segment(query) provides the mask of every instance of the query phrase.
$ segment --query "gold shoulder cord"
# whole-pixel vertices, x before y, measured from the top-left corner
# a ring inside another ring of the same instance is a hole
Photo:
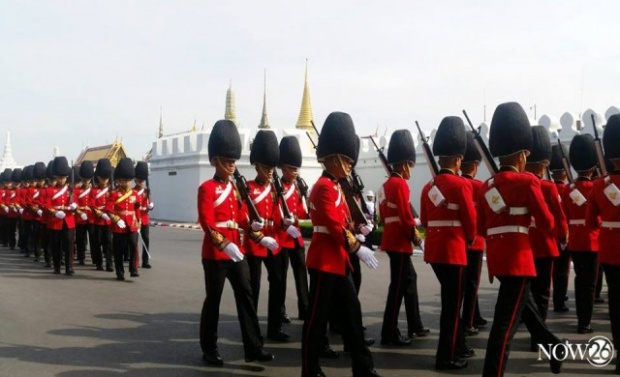
[[[356,253],[359,249],[361,245],[352,232],[347,229],[343,227],[345,246],[347,250],[350,254]]]
[[[225,238],[223,234],[218,231],[214,229],[209,227],[208,230],[211,241],[214,246],[219,250],[223,250],[230,242]]]

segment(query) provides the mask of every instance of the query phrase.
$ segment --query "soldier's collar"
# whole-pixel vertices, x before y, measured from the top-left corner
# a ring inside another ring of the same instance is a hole
[[[518,169],[515,167],[511,165],[501,165],[499,170],[502,172],[512,172],[519,173]]]
[[[450,169],[446,168],[441,168],[438,174],[447,174],[456,175],[454,171]]]
[[[592,179],[588,177],[584,176],[578,176],[576,179],[576,181],[591,181]]]
[[[474,177],[470,174],[462,173],[464,174],[461,174],[462,177],[470,179],[474,179]]]
[[[216,174],[214,174],[213,179],[214,180],[217,182],[221,183],[225,183],[228,181],[220,177]]]
[[[391,176],[401,178],[403,178],[402,175],[397,172],[393,171],[391,174]]]
[[[333,175],[329,172],[326,170],[324,170],[322,174],[323,177],[326,177],[335,182],[337,181],[337,180],[334,175]]]
[[[257,176],[257,178],[253,181],[256,183],[260,186],[265,186],[270,182],[264,181],[260,181]]]

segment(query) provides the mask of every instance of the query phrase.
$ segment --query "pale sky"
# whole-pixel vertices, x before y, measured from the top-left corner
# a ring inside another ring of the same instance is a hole
[[[359,135],[386,129],[413,128],[416,118],[425,129],[435,128],[444,116],[459,115],[464,107],[475,123],[483,121],[485,104],[487,122],[498,103],[517,100],[534,116],[531,106],[536,105],[538,118],[544,114],[560,117],[566,110],[578,114],[590,108],[602,113],[611,105],[620,106],[620,30],[618,1],[416,1],[412,0],[384,1],[303,1],[285,0],[239,1],[79,0],[67,1],[1,0],[0,5],[0,146],[4,146],[6,130],[11,131],[14,158],[22,165],[51,159],[54,145],[71,161],[85,145],[102,145],[120,137],[132,158],[139,159],[149,150],[158,129],[161,105],[165,134],[189,130],[194,122],[209,127],[224,116],[225,95],[230,80],[235,91],[237,116],[241,126],[255,127],[260,122],[263,94],[263,71],[267,69],[267,101],[269,121],[273,128],[294,127],[298,116],[303,86],[305,60],[309,59],[309,83],[315,122],[320,126],[331,110],[351,113]]]

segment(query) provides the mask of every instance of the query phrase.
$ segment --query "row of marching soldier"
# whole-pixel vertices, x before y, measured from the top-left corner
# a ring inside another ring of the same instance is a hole
[[[148,165],[139,161],[135,167],[130,158],[122,158],[114,169],[107,158],[98,160],[95,168],[91,161],[85,161],[79,166],[72,169],[64,156],[59,156],[47,164],[40,162],[18,169],[7,169],[1,174],[2,186],[0,190],[0,243],[13,249],[17,245],[26,258],[34,254],[34,261],[39,263],[42,255],[46,268],[53,267],[53,274],[61,274],[62,266],[67,276],[75,275],[74,263],[85,266],[87,243],[90,249],[92,263],[98,271],[105,271],[116,272],[116,280],[125,280],[124,262],[128,262],[129,271],[132,277],[138,277],[138,267],[141,258],[143,268],[151,268],[149,258],[148,211],[154,208],[146,183],[148,176]],[[115,182],[115,188],[111,187],[111,180]],[[135,178],[135,186],[130,185]],[[142,250],[142,257],[137,253]]]
[[[380,248],[389,255],[390,279],[381,334],[382,345],[407,346],[413,337],[429,333],[420,318],[415,269],[411,260],[413,245],[424,248],[424,261],[431,265],[441,287],[441,311],[436,370],[462,369],[476,352],[466,344],[466,336],[473,336],[488,322],[481,316],[477,296],[483,254],[486,250],[489,277],[500,282],[482,373],[486,376],[502,376],[506,370],[511,340],[522,322],[530,332],[532,349],[541,344],[554,346],[569,341],[555,336],[545,324],[552,280],[556,279],[559,299],[554,299],[554,310],[564,313],[567,273],[553,277],[554,263],[567,254],[572,255],[576,276],[575,288],[579,334],[593,332],[590,324],[599,261],[606,272],[613,343],[618,346],[620,313],[618,308],[620,255],[615,248],[620,240],[620,149],[620,115],[611,116],[603,135],[606,157],[613,165],[613,171],[591,182],[596,167],[595,142],[589,135],[574,138],[568,155],[580,177],[560,191],[552,181],[543,179],[548,167],[555,178],[563,180],[558,167],[559,147],[552,147],[548,131],[540,126],[532,127],[522,107],[516,103],[499,104],[492,118],[488,148],[475,131],[467,132],[461,117],[444,117],[431,147],[426,143],[429,166],[436,165],[432,180],[422,189],[419,221],[414,216],[408,184],[415,162],[415,146],[409,130],[396,130],[391,137],[387,157],[379,153],[390,176],[377,194],[379,215],[385,226]],[[208,154],[216,174],[199,187],[197,203],[200,223],[205,232],[202,249],[206,294],[201,317],[200,339],[204,360],[211,365],[223,366],[217,343],[219,307],[226,278],[234,290],[246,361],[271,361],[275,356],[264,348],[257,316],[257,309],[262,263],[267,267],[269,287],[267,337],[277,342],[290,339],[283,325],[289,321],[284,305],[286,273],[289,258],[294,269],[300,319],[304,319],[301,348],[301,376],[325,376],[320,366],[320,357],[339,357],[327,342],[328,323],[339,324],[345,347],[350,352],[353,376],[378,376],[369,347],[375,340],[365,337],[357,283],[360,274],[353,261],[359,260],[372,270],[379,266],[373,250],[364,245],[372,227],[358,218],[360,198],[352,202],[343,186],[350,185],[360,147],[351,116],[337,111],[328,115],[317,140],[316,155],[325,170],[306,197],[307,186],[299,176],[302,161],[297,138],[284,136],[279,145],[272,131],[259,131],[251,146],[250,160],[257,172],[256,180],[247,182],[234,165],[241,155],[241,142],[235,125],[229,121],[217,121],[209,138]],[[307,215],[313,223],[313,234],[306,256],[297,221]],[[486,183],[475,179],[480,161],[500,161]],[[399,310],[404,299],[408,329],[403,334],[398,327]],[[563,355],[552,355],[548,363],[553,374],[561,371]],[[417,220],[426,230],[424,241],[416,227]],[[277,165],[283,172],[282,180],[278,176]]]

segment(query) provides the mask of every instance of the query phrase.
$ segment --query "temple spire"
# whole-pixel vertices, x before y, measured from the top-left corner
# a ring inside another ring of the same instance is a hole
[[[226,99],[226,106],[224,119],[232,121],[236,126],[238,126],[237,124],[235,106],[235,100],[234,93],[232,90],[232,84],[230,81],[229,85],[229,89],[227,90]]]
[[[312,109],[311,105],[309,89],[308,80],[308,62],[306,58],[305,79],[301,107],[299,115],[296,126],[296,128],[313,133],[315,133],[311,123],[313,119]]]
[[[18,167],[16,162],[12,154],[11,142],[10,135],[10,131],[6,131],[6,142],[2,158],[0,160],[0,170],[5,170],[3,169],[9,168],[13,169]]]
[[[162,112],[162,108],[160,105],[160,116],[159,127],[157,139],[158,137],[158,139],[163,137],[163,123]]]
[[[264,93],[263,106],[261,120],[259,125],[258,126],[259,129],[269,129],[270,127],[268,121],[267,113],[266,100],[266,70],[265,68],[264,77]]]

